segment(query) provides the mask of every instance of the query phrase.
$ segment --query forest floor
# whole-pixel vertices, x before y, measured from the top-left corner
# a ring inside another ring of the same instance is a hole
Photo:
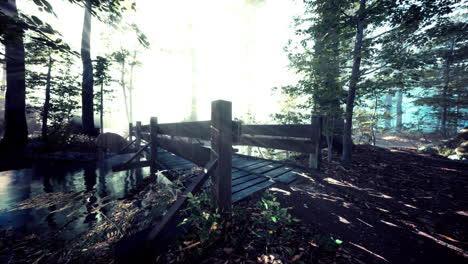
[[[343,165],[337,160],[325,165],[321,173],[314,173],[312,177],[304,177],[298,184],[277,186],[270,189],[277,192],[279,201],[286,207],[292,207],[292,214],[302,220],[303,224],[311,226],[326,234],[330,234],[343,241],[342,248],[347,250],[357,262],[376,263],[466,263],[468,256],[468,228],[466,224],[468,219],[468,164],[451,161],[436,155],[417,153],[416,148],[400,148],[388,149],[358,144],[354,150],[352,165]],[[304,166],[307,162],[305,157],[300,157],[295,160]]]
[[[194,227],[177,241],[167,245],[167,250],[156,258],[156,263],[442,263],[466,263],[468,256],[468,228],[466,224],[468,216],[468,165],[461,162],[450,161],[438,155],[417,153],[416,148],[400,148],[388,149],[366,145],[357,145],[354,150],[352,165],[342,165],[338,158],[329,164],[325,162],[321,172],[302,176],[297,183],[290,185],[275,184],[268,192],[273,193],[280,205],[264,199],[261,192],[236,205],[244,216],[218,226],[215,219],[211,219],[206,227]],[[35,199],[23,203],[38,207],[51,207],[52,203],[66,213],[85,215],[90,211],[95,214],[108,205],[110,214],[86,233],[76,237],[73,243],[56,240],[58,234],[14,234],[0,233],[0,260],[16,259],[10,263],[84,263],[92,259],[96,263],[114,263],[113,246],[121,238],[148,227],[148,208],[152,206],[158,212],[175,199],[169,188],[162,186],[152,178],[128,197],[111,203],[93,204],[85,211],[77,211],[94,193],[67,193],[76,198],[56,199],[61,193],[44,195],[45,200]],[[288,222],[288,215],[281,212],[282,208],[288,208],[293,217],[298,218],[301,222]],[[203,236],[210,238],[217,233],[223,233],[212,240],[216,243],[204,246]],[[293,161],[303,166],[307,163],[306,156],[299,157]],[[203,212],[196,222],[205,224]],[[68,203],[77,199],[77,206]],[[145,200],[145,206],[138,205]],[[265,200],[269,205],[264,207]]]

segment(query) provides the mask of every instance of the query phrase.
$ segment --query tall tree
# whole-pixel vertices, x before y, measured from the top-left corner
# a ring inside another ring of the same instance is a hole
[[[466,95],[466,88],[468,82],[465,77],[468,73],[466,66],[468,59],[468,23],[464,22],[458,22],[448,19],[427,30],[426,33],[426,40],[420,49],[419,57],[424,63],[421,68],[420,74],[425,78],[418,84],[426,89],[425,95],[415,101],[419,105],[426,105],[438,110],[437,118],[440,124],[439,128],[441,136],[446,137],[450,135],[449,126],[454,124],[458,124],[458,119],[461,118],[459,109],[465,107],[467,102]]]
[[[7,81],[7,88],[5,96],[5,131],[1,144],[10,147],[20,147],[26,145],[28,133],[25,112],[25,55],[23,39],[24,34],[23,29],[19,27],[15,27],[8,34],[4,36],[5,44],[5,53]],[[2,13],[14,21],[18,20],[18,12],[15,0],[9,0],[0,2],[0,8]],[[9,24],[14,26],[14,23]]]
[[[403,93],[402,89],[400,89],[397,91],[396,110],[396,130],[400,133],[403,127]]]
[[[43,140],[47,140],[48,132],[48,122],[50,106],[51,81],[52,76],[52,69],[53,63],[52,54],[49,54],[49,58],[47,68],[46,86],[45,95],[45,99],[43,108],[42,119],[42,126],[41,135]]]
[[[82,117],[83,133],[90,135],[95,135],[94,118],[93,99],[94,95],[93,88],[94,84],[93,72],[93,68],[90,51],[91,20],[91,14],[92,4],[91,0],[86,0],[85,5],[84,19],[83,26],[81,48],[81,55],[83,67],[82,90]]]
[[[96,94],[100,101],[96,104],[99,109],[100,113],[100,133],[102,134],[104,131],[104,100],[105,94],[111,91],[105,90],[105,86],[109,85],[111,78],[109,74],[109,69],[111,62],[108,58],[104,57],[98,56],[96,60],[96,64],[95,69],[96,69],[95,76],[95,85],[100,86],[100,91]]]

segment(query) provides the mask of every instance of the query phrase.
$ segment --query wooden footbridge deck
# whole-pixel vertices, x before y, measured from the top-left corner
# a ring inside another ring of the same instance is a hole
[[[125,149],[134,145],[137,151],[126,163],[114,168],[114,170],[150,166],[152,174],[160,170],[174,169],[189,170],[193,168],[201,168],[188,187],[171,207],[162,220],[148,235],[148,240],[154,240],[167,223],[172,220],[187,200],[187,194],[198,192],[205,184],[207,180],[211,177],[212,200],[220,211],[226,213],[230,211],[232,203],[247,197],[256,192],[280,182],[288,184],[296,180],[297,175],[305,173],[305,169],[286,165],[280,162],[236,154],[235,146],[239,145],[260,147],[305,153],[309,153],[309,167],[316,170],[320,168],[320,155],[323,136],[322,125],[327,124],[326,134],[331,135],[339,134],[333,128],[343,128],[342,120],[329,120],[325,123],[322,117],[312,116],[310,125],[247,125],[232,120],[232,107],[231,102],[219,100],[212,102],[211,120],[205,121],[159,124],[156,117],[151,117],[149,125],[143,125],[138,121],[134,127],[131,123],[129,129],[130,143]]]
[[[276,183],[290,184],[296,180],[298,174],[302,174],[306,172],[305,170],[298,168],[286,165],[280,162],[251,157],[242,155],[234,154],[232,160],[231,178],[232,180],[232,202],[237,202],[247,197],[256,192],[271,186]],[[188,170],[198,166],[192,162],[169,152],[162,150],[158,152],[158,158],[160,163],[165,169]]]

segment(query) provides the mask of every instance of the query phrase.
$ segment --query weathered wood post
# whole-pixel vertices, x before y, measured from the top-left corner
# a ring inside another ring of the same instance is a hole
[[[129,123],[129,142],[132,142],[133,136],[133,124],[131,123]]]
[[[321,157],[321,146],[322,122],[322,117],[320,116],[312,116],[311,121],[312,133],[311,137],[311,141],[313,145],[312,147],[312,151],[309,155],[309,167],[313,169],[319,170],[320,169]]]
[[[157,170],[156,166],[157,154],[157,135],[158,131],[157,127],[158,125],[158,121],[157,117],[151,117],[150,122],[150,138],[151,142],[150,151],[150,172],[154,174]]]
[[[212,175],[213,183],[213,192],[215,204],[219,208],[221,212],[229,213],[231,210],[231,194],[232,180],[231,176],[232,164],[232,140],[233,134],[232,123],[232,106],[231,102],[222,100],[212,101],[211,112],[211,160],[218,159],[218,164]]]
[[[142,139],[141,132],[141,121],[137,121],[136,123],[136,127],[135,132],[136,140],[135,144],[137,149],[137,152],[141,147],[141,137]],[[137,161],[141,160],[140,159],[140,157],[137,157]]]

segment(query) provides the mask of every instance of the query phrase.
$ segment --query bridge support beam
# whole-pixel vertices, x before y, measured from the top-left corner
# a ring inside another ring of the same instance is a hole
[[[231,211],[232,197],[231,193],[232,183],[231,173],[232,163],[232,140],[233,136],[232,107],[232,102],[222,100],[212,101],[211,110],[211,160],[217,159],[218,163],[212,175],[213,183],[213,194],[214,202],[221,212],[228,213]]]
[[[157,169],[156,167],[157,153],[157,136],[158,130],[157,125],[158,127],[158,121],[157,117],[151,117],[150,122],[150,138],[151,142],[150,151],[150,169],[151,173],[156,173]]]
[[[309,167],[313,169],[319,170],[320,169],[321,157],[321,145],[322,123],[322,117],[320,116],[312,116],[311,120],[311,124],[313,128],[313,131],[311,136],[311,140],[313,144],[312,151],[309,155]]]
[[[141,132],[141,121],[137,121],[136,124],[135,132],[136,139],[135,144],[138,151],[141,147],[141,141],[142,137]],[[140,161],[140,156],[138,156],[137,159],[137,161]]]

